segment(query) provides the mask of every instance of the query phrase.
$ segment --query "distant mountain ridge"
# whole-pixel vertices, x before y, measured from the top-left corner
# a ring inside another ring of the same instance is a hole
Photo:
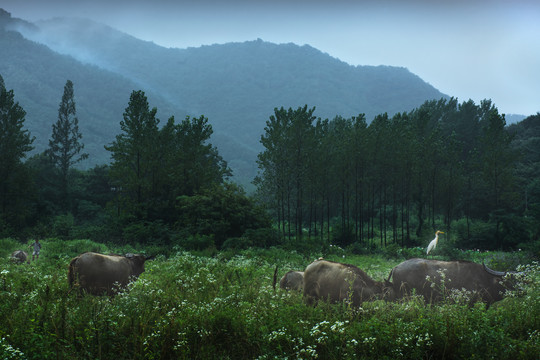
[[[276,107],[316,106],[315,115],[322,118],[347,117],[365,113],[369,123],[377,114],[409,111],[428,100],[448,97],[404,68],[385,66],[351,66],[308,45],[274,44],[259,40],[183,49],[165,48],[150,42],[140,40],[107,26],[84,19],[57,18],[32,24],[12,17],[0,9],[0,46],[9,55],[0,57],[0,71],[9,89],[14,88],[17,101],[28,111],[26,124],[37,140],[38,149],[44,149],[50,136],[51,124],[55,121],[64,83],[68,79],[73,80],[79,120],[84,142],[95,163],[107,161],[107,154],[103,147],[119,133],[119,123],[132,90],[142,90],[147,93],[150,105],[158,107],[158,117],[164,122],[173,114],[178,121],[187,115],[206,115],[215,130],[212,140],[242,183],[249,182],[256,173],[255,156],[262,149],[259,143],[266,121]]]

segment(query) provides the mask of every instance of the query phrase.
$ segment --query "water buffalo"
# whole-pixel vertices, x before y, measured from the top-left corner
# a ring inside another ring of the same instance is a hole
[[[68,280],[71,288],[77,284],[80,290],[95,295],[100,295],[104,294],[113,295],[118,286],[125,287],[131,279],[137,278],[140,274],[144,272],[144,263],[148,258],[143,255],[131,254],[126,254],[126,256],[112,255],[106,255],[90,252],[86,252],[72,259],[69,265]]]
[[[392,284],[388,282],[377,282],[370,278],[364,271],[353,265],[340,263],[319,259],[308,265],[304,272],[304,298],[307,304],[313,305],[316,300],[326,300],[333,302],[350,301],[354,306],[358,306],[364,301],[373,300],[377,298],[393,299],[393,291]]]
[[[17,264],[21,264],[28,261],[28,255],[25,251],[21,250],[16,250],[11,254],[10,259],[13,262]]]
[[[439,302],[458,290],[463,292],[469,299],[470,303],[480,300],[489,305],[503,298],[503,294],[509,285],[503,278],[506,273],[492,270],[483,265],[467,261],[444,261],[415,258],[405,261],[393,268],[388,279],[393,278],[394,289],[395,293],[402,297],[410,296],[413,290],[419,295],[423,296],[427,304]]]
[[[280,289],[293,290],[302,291],[304,283],[304,272],[298,271],[289,271],[281,278],[280,283]]]

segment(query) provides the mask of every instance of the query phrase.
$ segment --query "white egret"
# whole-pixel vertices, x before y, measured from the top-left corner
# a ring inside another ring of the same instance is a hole
[[[436,246],[438,242],[438,238],[439,234],[444,234],[444,232],[437,230],[435,234],[435,238],[431,241],[427,248],[426,254],[429,254],[431,250],[435,249]]]

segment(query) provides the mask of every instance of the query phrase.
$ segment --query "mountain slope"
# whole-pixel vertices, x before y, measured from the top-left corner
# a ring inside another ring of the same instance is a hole
[[[37,151],[42,151],[47,148],[52,131],[52,125],[56,120],[65,82],[69,79],[73,81],[80,129],[82,133],[86,151],[92,156],[83,166],[109,162],[109,156],[102,146],[111,142],[120,130],[119,124],[124,110],[128,103],[131,91],[139,88],[134,82],[117,74],[104,70],[92,65],[84,65],[71,57],[58,54],[45,46],[26,39],[17,32],[9,30],[12,23],[6,13],[0,13],[0,48],[2,52],[0,59],[0,74],[4,78],[6,87],[14,90],[15,98],[27,113],[25,125],[36,138],[34,145]],[[165,110],[170,114],[161,116],[164,122],[173,111],[184,116],[186,112],[173,106],[158,94],[148,92],[149,101],[160,110],[159,115]],[[32,26],[26,22],[23,26]]]
[[[9,31],[12,52],[20,51],[31,69],[31,64],[64,62],[73,70],[54,73],[57,78],[54,82],[35,73],[28,74],[35,87],[42,83],[49,84],[45,89],[46,99],[40,98],[41,107],[53,115],[50,123],[55,120],[54,112],[58,105],[65,80],[69,78],[74,82],[80,121],[86,146],[93,135],[86,134],[82,124],[86,121],[95,122],[99,119],[99,129],[108,133],[111,141],[133,89],[143,89],[149,96],[150,105],[158,107],[158,115],[163,121],[172,114],[179,120],[187,113],[197,116],[203,114],[208,117],[214,129],[212,141],[245,184],[256,174],[255,156],[261,149],[259,142],[266,121],[276,107],[316,106],[316,115],[323,118],[332,118],[337,115],[348,117],[364,112],[369,122],[375,115],[385,112],[392,113],[411,110],[429,99],[439,99],[446,96],[406,69],[386,66],[351,66],[307,45],[273,44],[260,40],[184,49],[167,49],[150,42],[142,41],[101,24],[82,19],[54,19],[33,24],[18,22],[9,26],[24,35],[25,39]],[[0,59],[0,72],[6,79],[6,86],[14,88],[24,107],[26,102],[37,102],[38,94],[32,94],[18,72],[20,68],[16,58]],[[97,111],[95,103],[102,107],[100,117],[95,114],[88,120],[91,111]],[[29,112],[27,119],[33,123],[37,121],[35,112]],[[104,81],[115,83],[115,87],[99,85]],[[84,102],[93,97],[93,106]],[[42,53],[34,57],[34,47]],[[50,64],[46,72],[51,75]],[[36,104],[30,107],[41,108]]]

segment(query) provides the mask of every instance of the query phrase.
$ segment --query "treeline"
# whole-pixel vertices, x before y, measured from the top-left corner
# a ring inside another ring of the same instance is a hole
[[[35,139],[24,126],[25,112],[0,78],[0,237],[33,238],[37,237],[86,238],[99,241],[183,246],[192,249],[268,246],[285,243],[293,247],[336,244],[361,251],[391,245],[400,247],[423,245],[436,229],[445,230],[455,242],[452,246],[464,248],[498,249],[533,248],[540,243],[540,114],[528,118],[518,125],[506,127],[504,117],[490,101],[458,103],[456,99],[429,101],[411,112],[376,116],[369,126],[363,114],[348,119],[338,116],[331,120],[316,118],[314,108],[276,109],[267,122],[261,142],[265,150],[258,155],[259,175],[255,180],[257,197],[250,197],[238,186],[228,181],[231,171],[210,141],[213,131],[206,117],[186,118],[178,123],[172,116],[162,125],[156,116],[157,108],[151,108],[143,91],[133,91],[120,122],[120,133],[106,147],[112,162],[85,171],[77,170],[74,164],[85,158],[83,134],[79,132],[73,83],[67,80],[47,150],[28,158]]]
[[[111,164],[97,166],[87,171],[74,169],[75,164],[89,155],[84,153],[83,134],[79,133],[73,83],[68,80],[59,106],[57,122],[53,124],[48,150],[22,161],[33,148],[34,137],[24,128],[25,111],[16,101],[12,90],[8,91],[0,76],[0,161],[0,237],[31,238],[53,236],[68,238],[86,238],[99,241],[167,245],[171,244],[196,249],[271,245],[274,239],[270,219],[262,208],[249,198],[241,188],[227,181],[232,173],[216,148],[209,143],[213,130],[206,117],[186,118],[178,123],[171,116],[162,127],[156,115],[157,108],[150,108],[144,91],[133,91],[120,123],[121,132],[112,143],[105,146],[111,157]]]
[[[400,246],[425,245],[425,239],[439,229],[453,233],[457,248],[508,249],[530,245],[539,238],[540,230],[540,157],[537,149],[531,155],[530,142],[514,142],[519,127],[507,130],[505,119],[488,99],[477,105],[471,100],[460,103],[455,98],[426,102],[417,109],[390,117],[386,114],[379,115],[368,125],[363,114],[347,119],[338,116],[330,121],[314,117],[315,108],[277,109],[267,122],[261,141],[265,149],[258,157],[260,172],[256,180],[259,196],[270,205],[283,237],[296,238],[317,236],[341,245],[365,248],[395,244]],[[539,126],[540,114],[528,121]]]

